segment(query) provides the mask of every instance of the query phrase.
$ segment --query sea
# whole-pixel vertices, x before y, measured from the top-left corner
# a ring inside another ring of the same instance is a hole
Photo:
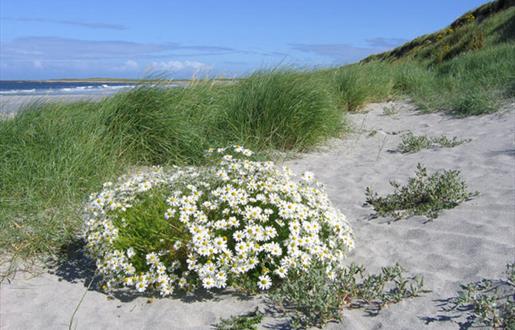
[[[0,96],[5,95],[25,95],[32,96],[55,95],[108,95],[116,92],[133,88],[136,84],[113,82],[74,82],[40,81],[16,81],[0,80]]]

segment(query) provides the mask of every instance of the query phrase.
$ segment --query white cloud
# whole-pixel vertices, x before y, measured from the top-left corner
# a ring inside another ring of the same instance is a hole
[[[34,60],[33,63],[34,68],[40,69],[43,68],[43,64],[41,60]]]
[[[139,69],[139,65],[137,61],[131,60],[127,60],[123,65],[117,66],[113,68],[116,71],[135,71]]]
[[[153,44],[151,43],[141,43],[126,41],[110,41],[88,40],[73,39],[56,37],[22,37],[0,44],[1,51],[0,56],[5,59],[17,59],[15,60],[27,59],[32,60],[35,54],[40,58],[44,56],[45,59],[58,60],[83,59],[124,59],[128,56],[135,57],[135,56],[154,55],[162,54],[164,52],[177,49],[178,45],[174,43]]]
[[[290,44],[291,48],[297,51],[305,53],[311,53],[320,56],[328,57],[333,59],[335,64],[351,63],[359,60],[365,58],[365,57],[374,53],[376,53],[381,49],[373,48],[358,47],[348,44]]]
[[[205,63],[194,61],[184,61],[170,60],[168,61],[153,62],[148,66],[147,70],[152,71],[170,71],[174,72],[179,71],[187,71],[191,70],[195,72],[206,71],[213,67]]]
[[[390,48],[398,46],[408,41],[407,39],[397,38],[392,38],[376,37],[378,38],[374,38],[368,39],[366,40],[369,45],[373,47],[380,48]]]
[[[115,40],[87,40],[57,37],[30,36],[13,39],[5,42],[0,39],[0,56],[2,60],[30,60],[41,58],[53,60],[88,59],[94,59],[99,60],[112,59],[123,60],[129,57],[139,60],[146,59],[158,60],[159,59],[167,59],[178,56],[188,56],[221,55],[232,53],[241,53],[242,51],[230,48],[206,45],[182,45],[174,42],[156,43],[142,43],[129,41]]]
[[[137,69],[139,66],[137,62],[133,60],[127,60],[125,64],[126,67],[130,69]]]
[[[53,23],[66,25],[77,26],[86,28],[99,29],[123,30],[127,30],[127,27],[122,25],[98,22],[89,22],[69,20],[59,20],[43,18],[35,17],[0,17],[0,20],[8,21],[27,22]]]

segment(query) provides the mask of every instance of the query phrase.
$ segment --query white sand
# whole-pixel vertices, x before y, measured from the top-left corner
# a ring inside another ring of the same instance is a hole
[[[9,117],[12,116],[26,105],[29,105],[35,103],[58,102],[67,102],[88,101],[99,100],[109,95],[110,94],[71,94],[69,95],[0,95],[0,117],[5,116]]]
[[[345,320],[340,324],[330,324],[327,329],[459,329],[458,323],[451,321],[425,321],[454,314],[441,313],[438,300],[454,297],[460,283],[486,278],[497,278],[504,270],[505,264],[515,259],[515,111],[462,119],[454,119],[441,114],[417,114],[405,103],[391,103],[399,112],[393,116],[383,116],[383,109],[386,104],[374,104],[367,107],[368,113],[350,115],[356,131],[342,140],[332,140],[322,149],[286,163],[296,171],[311,170],[324,183],[333,201],[347,216],[356,234],[357,247],[348,260],[364,264],[372,271],[399,261],[410,273],[424,275],[426,287],[433,292],[388,307],[374,318],[359,310],[345,310]],[[190,302],[183,299],[157,299],[150,303],[143,297],[124,297],[108,301],[105,295],[96,291],[88,291],[75,317],[74,326],[78,329],[208,329],[220,318],[250,311],[260,303],[260,298],[243,300],[232,294],[219,295],[214,299]],[[66,329],[72,314],[84,291],[85,267],[69,264],[60,270],[61,275],[43,274],[32,279],[20,273],[11,283],[3,283],[0,292],[0,329]],[[443,169],[460,169],[471,190],[479,190],[481,195],[453,209],[444,211],[434,222],[424,223],[425,219],[418,217],[388,224],[383,219],[367,220],[373,211],[363,205],[365,187],[370,186],[381,194],[391,192],[388,181],[394,179],[404,183],[413,174],[419,161],[430,170]],[[409,155],[387,152],[398,145],[401,137],[391,133],[406,130],[419,134],[457,136],[461,138],[471,138],[471,142],[449,149],[425,150]],[[273,319],[267,318],[262,326],[277,324]],[[378,131],[375,135],[369,136],[370,131]]]

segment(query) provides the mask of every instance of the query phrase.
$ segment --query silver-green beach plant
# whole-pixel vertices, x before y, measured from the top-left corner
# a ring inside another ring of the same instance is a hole
[[[425,167],[419,163],[414,177],[410,177],[406,185],[402,185],[394,181],[390,181],[390,185],[394,188],[394,192],[384,196],[380,196],[369,187],[365,190],[366,200],[365,205],[371,205],[377,213],[373,216],[392,217],[396,220],[418,215],[426,216],[430,220],[437,218],[441,211],[447,209],[451,209],[468,200],[479,195],[479,192],[469,192],[459,170],[440,170],[430,174]]]
[[[414,153],[419,151],[423,149],[438,148],[452,148],[467,142],[472,141],[469,139],[459,139],[455,136],[451,139],[444,135],[436,137],[430,137],[423,135],[418,136],[413,134],[412,132],[408,132],[401,137],[402,138],[398,148],[399,152],[404,153]]]

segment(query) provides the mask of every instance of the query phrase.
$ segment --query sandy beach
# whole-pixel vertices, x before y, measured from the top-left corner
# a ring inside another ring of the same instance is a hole
[[[26,105],[43,102],[72,102],[92,100],[99,100],[109,95],[109,94],[104,95],[102,94],[80,94],[76,95],[0,95],[0,116],[11,116],[21,109]]]
[[[341,139],[333,139],[315,151],[285,162],[294,172],[311,171],[323,183],[334,204],[346,215],[356,235],[356,247],[347,261],[363,264],[372,272],[397,262],[413,275],[422,275],[429,293],[388,307],[373,318],[361,310],[344,310],[344,322],[328,324],[327,329],[459,329],[459,322],[463,322],[463,314],[443,312],[442,301],[455,296],[460,284],[485,278],[498,278],[503,272],[507,263],[515,261],[515,118],[515,104],[506,105],[499,113],[459,119],[440,113],[423,114],[416,112],[413,105],[405,102],[369,104],[362,112],[349,115],[354,131]],[[93,288],[86,289],[95,271],[79,256],[75,256],[51,271],[44,270],[35,276],[20,271],[12,278],[3,282],[0,288],[0,329],[67,329],[76,308],[81,303],[73,319],[72,329],[210,329],[219,319],[251,311],[258,307],[265,310],[264,297],[244,297],[227,291],[210,297],[196,296],[164,298],[118,294],[113,299]],[[418,162],[432,171],[442,169],[459,169],[470,191],[479,191],[479,196],[443,213],[431,223],[420,217],[389,223],[384,219],[369,219],[374,210],[365,206],[365,189],[368,185],[381,194],[392,192],[388,181],[394,180],[404,183],[415,171]],[[444,135],[472,141],[453,148],[430,149],[411,154],[395,153],[403,133],[409,131],[430,136]],[[267,315],[260,328],[281,328],[283,320]],[[2,97],[2,112],[5,102],[13,104],[26,101],[21,97]],[[384,108],[393,109],[393,115],[384,115]]]

